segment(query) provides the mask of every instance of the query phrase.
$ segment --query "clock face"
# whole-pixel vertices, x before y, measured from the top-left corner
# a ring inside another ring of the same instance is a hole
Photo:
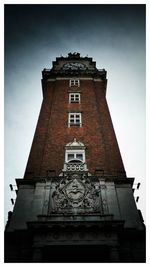
[[[75,70],[82,69],[80,70],[85,70],[86,68],[86,66],[84,64],[76,62],[69,62],[63,65],[63,69],[68,70],[68,69]]]

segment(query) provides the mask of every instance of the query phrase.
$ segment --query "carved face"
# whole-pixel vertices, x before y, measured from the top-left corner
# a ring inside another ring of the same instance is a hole
[[[75,178],[76,179],[74,179],[69,183],[67,185],[65,189],[66,194],[70,200],[74,202],[74,201],[77,202],[82,201],[80,200],[84,197],[85,189],[83,185],[79,180]]]

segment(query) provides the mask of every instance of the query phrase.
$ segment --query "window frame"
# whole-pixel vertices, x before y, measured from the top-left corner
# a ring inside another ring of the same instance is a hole
[[[81,112],[69,112],[68,117],[68,124],[69,128],[71,126],[80,126],[81,128],[82,124],[82,119]],[[79,120],[79,122],[76,121]]]
[[[71,93],[73,92],[69,93],[69,103],[80,103],[81,99],[81,94],[79,93]]]
[[[65,157],[65,162],[68,163],[72,161],[76,160],[82,163],[85,163],[85,150],[81,149],[83,150],[79,149],[77,149],[73,150],[75,149],[69,150],[70,149],[66,150]],[[73,158],[69,160],[68,158],[69,154],[73,154],[75,156]],[[78,155],[81,154],[82,156],[82,160],[78,158],[77,159],[77,155]]]
[[[78,79],[70,79],[69,82],[69,87],[80,87],[80,80]]]

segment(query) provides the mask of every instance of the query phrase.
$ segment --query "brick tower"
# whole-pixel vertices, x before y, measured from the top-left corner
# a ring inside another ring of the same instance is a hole
[[[145,229],[140,212],[136,207],[132,187],[135,178],[127,178],[112,123],[106,100],[106,90],[107,82],[105,69],[96,69],[96,64],[90,57],[80,57],[80,53],[69,53],[67,58],[62,56],[56,59],[51,69],[43,69],[42,77],[43,101],[27,165],[23,180],[17,178],[16,182],[18,187],[16,203],[12,214],[10,214],[5,233],[5,262],[145,262]]]

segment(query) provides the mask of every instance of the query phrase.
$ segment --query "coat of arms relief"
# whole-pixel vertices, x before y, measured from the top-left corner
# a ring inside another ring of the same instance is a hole
[[[52,202],[52,212],[55,213],[88,213],[101,213],[101,199],[97,189],[97,185],[96,183],[92,183],[90,179],[82,174],[72,174],[62,178],[60,182],[56,182],[53,186],[54,190],[53,191],[51,200]]]

